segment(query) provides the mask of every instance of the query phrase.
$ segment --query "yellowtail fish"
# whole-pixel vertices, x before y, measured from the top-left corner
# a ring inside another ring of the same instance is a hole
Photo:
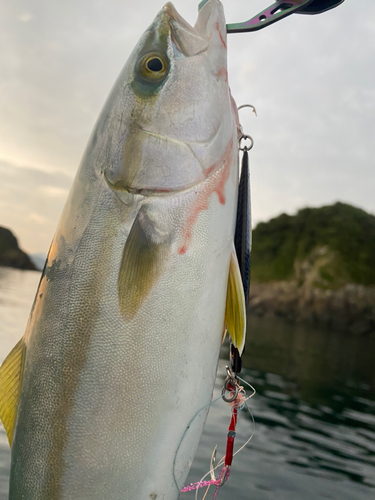
[[[226,326],[239,350],[243,349],[245,321],[243,289],[233,247],[239,178],[237,157],[239,130],[236,108],[230,94],[227,75],[226,26],[220,1],[210,0],[202,8],[194,28],[182,19],[170,2],[161,11],[136,46],[110,94],[89,141],[54,237],[24,335],[3,363],[0,373],[0,416],[12,447],[10,500],[176,500],[193,460],[212,396],[220,346]]]

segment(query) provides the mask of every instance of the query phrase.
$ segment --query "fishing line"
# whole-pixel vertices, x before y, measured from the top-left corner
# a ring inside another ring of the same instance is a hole
[[[208,487],[202,499],[205,500],[210,487],[210,486],[215,485],[216,489],[214,493],[213,500],[217,498],[221,486],[228,480],[230,473],[230,467],[224,466],[216,479],[214,473],[223,463],[227,456],[223,456],[215,467],[211,467],[209,471],[203,476],[199,482],[190,484],[182,489],[182,492],[186,492],[196,490],[195,496],[195,500],[198,500],[199,489],[201,488]],[[254,387],[248,382],[237,376],[238,379],[252,390],[251,394],[241,401],[241,397],[237,397],[238,401],[233,401],[230,403],[232,407],[232,421],[235,414],[237,422],[237,412],[246,407],[250,415],[252,423],[252,431],[249,438],[233,455],[233,457],[242,451],[248,444],[251,440],[255,432],[255,421],[252,412],[248,405],[248,400],[254,396],[256,392]],[[191,421],[189,425],[190,426],[192,422],[202,410],[212,405],[221,398],[225,400],[222,393],[222,396],[221,396],[210,403],[197,412]],[[243,387],[240,386],[241,395],[246,394]],[[205,478],[210,474],[211,476],[211,480],[205,482]],[[216,454],[216,449],[215,449],[212,460]],[[189,427],[185,431],[183,439]],[[180,447],[182,439],[179,446]]]
[[[173,478],[176,486],[179,492],[180,492],[180,488],[178,485],[177,480],[175,474],[175,468],[177,456],[178,452],[187,433],[191,425],[197,416],[205,409],[211,406],[221,399],[222,398],[221,394],[220,396],[203,407],[197,411],[188,424],[182,436],[175,453],[173,464]]]

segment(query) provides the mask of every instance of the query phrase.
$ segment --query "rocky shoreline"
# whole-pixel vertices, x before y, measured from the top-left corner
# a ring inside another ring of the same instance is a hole
[[[309,322],[331,330],[344,331],[360,335],[375,333],[375,216],[353,206],[338,202],[333,205],[316,208],[303,208],[294,215],[283,214],[265,223],[259,223],[253,232],[252,267],[252,277],[249,306],[251,314],[259,316],[276,315],[293,322]]]
[[[37,270],[35,266],[28,255],[19,248],[17,239],[9,229],[0,226],[0,266],[11,267],[24,270]]]
[[[258,316],[277,316],[282,317],[292,322],[309,322],[330,329],[338,330],[359,335],[375,333],[375,286],[370,287],[354,284],[347,284],[336,290],[324,289],[303,285],[299,285],[297,281],[277,281],[264,284],[251,283],[249,306],[249,313]]]

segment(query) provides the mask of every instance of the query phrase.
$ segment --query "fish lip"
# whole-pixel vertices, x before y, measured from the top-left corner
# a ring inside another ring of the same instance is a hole
[[[197,21],[194,27],[189,24],[178,12],[172,3],[170,2],[164,5],[163,10],[169,19],[171,38],[181,53],[188,57],[191,56],[206,52],[210,44],[211,34],[208,32],[207,27],[210,16],[214,8],[216,0],[210,0],[199,12]]]
[[[199,10],[197,19],[194,26],[190,25],[179,13],[175,7],[172,2],[168,2],[164,5],[162,9],[168,14],[170,18],[183,27],[192,31],[202,36],[203,34],[202,30],[197,28],[197,26],[202,17],[207,17],[205,28],[208,22],[208,19],[214,8],[214,3],[221,3],[216,0],[210,0]],[[209,37],[209,35],[206,36]]]
[[[170,18],[179,24],[183,27],[190,30],[194,30],[194,27],[189,24],[178,12],[174,6],[171,2],[167,2],[163,7],[163,10],[167,13]]]

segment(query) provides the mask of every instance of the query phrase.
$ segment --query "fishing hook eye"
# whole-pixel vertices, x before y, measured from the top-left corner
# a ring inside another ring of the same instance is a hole
[[[242,151],[249,151],[253,148],[254,144],[254,141],[251,136],[247,135],[242,135],[239,141],[240,144],[239,149]],[[246,141],[248,140],[250,141],[250,145],[249,146],[245,145],[246,146],[241,147],[241,141]]]
[[[239,388],[237,379],[235,375],[229,367],[227,366],[226,368],[227,372],[227,376],[226,378],[223,386],[221,396],[222,394],[222,399],[227,403],[231,403],[235,401],[237,397],[239,392]],[[232,396],[226,396],[226,393],[232,394]]]
[[[231,389],[226,386],[231,382],[229,380],[227,383],[226,381],[222,389],[222,399],[227,403],[231,403],[235,401],[238,395],[238,391],[237,387],[234,387],[234,389]],[[230,397],[227,397],[226,394],[228,391],[230,394],[234,394]]]

